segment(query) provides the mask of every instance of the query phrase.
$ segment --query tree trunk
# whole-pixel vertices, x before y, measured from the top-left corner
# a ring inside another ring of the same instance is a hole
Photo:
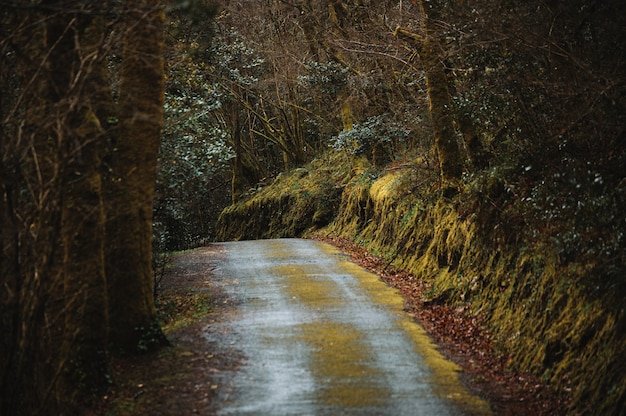
[[[163,53],[164,43],[164,9],[160,3],[146,0],[136,1],[127,0],[125,8],[127,27],[124,37],[119,109],[119,128],[113,140],[111,152],[111,177],[107,184],[107,272],[110,301],[110,328],[111,342],[115,349],[130,351],[144,350],[163,345],[166,341],[156,321],[156,312],[153,293],[152,254],[152,210],[160,134],[163,121],[164,79]]]
[[[231,105],[231,115],[233,147],[235,154],[233,161],[231,188],[231,192],[232,204],[236,203],[244,192],[244,183],[243,162],[244,152],[241,137],[240,112],[237,101],[234,101]]]
[[[425,0],[420,0],[419,4],[423,18],[423,27],[425,34],[420,51],[425,71],[428,94],[429,106],[435,146],[438,154],[442,178],[445,186],[461,177],[463,164],[454,127],[453,109],[448,88],[448,83],[443,62],[442,49],[437,35],[431,26],[431,19],[435,19],[439,16],[437,6],[432,1],[425,5]]]
[[[462,162],[453,122],[451,101],[447,86],[447,79],[439,55],[439,43],[427,36],[422,45],[421,54],[425,65],[429,107],[435,145],[439,160],[441,174],[444,185],[460,178],[462,173]]]
[[[476,169],[483,169],[487,167],[492,156],[490,152],[485,147],[481,141],[479,136],[473,123],[468,115],[458,114],[457,117],[457,123],[460,131],[473,168]]]
[[[2,43],[2,64],[13,70],[0,69],[3,96],[1,101],[0,218],[2,222],[0,273],[0,356],[5,359],[0,366],[0,414],[72,413],[72,407],[79,394],[105,385],[109,322],[116,346],[135,348],[148,329],[155,329],[150,253],[152,203],[159,133],[162,119],[163,71],[162,61],[163,33],[163,11],[150,6],[142,8],[129,0],[128,30],[122,79],[116,140],[108,169],[116,180],[107,182],[107,212],[112,222],[105,224],[101,154],[107,131],[116,121],[105,59],[104,10],[109,11],[110,3],[99,3],[76,10],[76,1],[48,0],[26,11],[16,6],[3,15],[7,22],[14,18],[12,41]],[[108,321],[107,304],[115,310],[115,321]],[[163,340],[161,332],[152,332],[152,340]],[[105,225],[111,225],[109,230],[105,257]],[[105,270],[114,278],[107,282]]]
[[[48,317],[54,288],[58,282],[58,273],[51,273],[50,261],[58,245],[58,189],[54,167],[57,163],[58,146],[49,123],[50,117],[54,112],[50,105],[51,84],[47,62],[44,58],[49,49],[45,36],[50,18],[37,11],[27,14],[15,9],[3,15],[8,25],[2,28],[12,35],[11,42],[3,42],[0,54],[0,66],[2,73],[2,134],[0,138],[2,187],[2,256],[0,263],[1,341],[0,414],[12,414],[19,410],[26,414],[35,414],[45,403],[46,392],[55,386],[49,372],[60,364],[55,355],[61,342],[50,342],[52,332],[58,341],[63,328],[55,326],[44,327],[44,317]],[[29,34],[20,29],[22,25],[29,28]],[[18,58],[12,63],[10,54]]]
[[[487,167],[492,156],[488,149],[485,147],[480,139],[477,129],[469,114],[464,113],[457,105],[455,112],[455,117],[456,125],[460,133],[473,169],[482,169]],[[452,97],[456,95],[456,90],[454,82],[448,78],[448,83],[449,93]]]
[[[104,260],[105,221],[100,170],[100,143],[103,138],[103,130],[95,112],[102,103],[98,101],[98,90],[107,83],[105,62],[100,49],[104,40],[103,17],[78,16],[76,26],[76,41],[72,35],[68,36],[74,50],[72,62],[58,61],[52,71],[57,72],[69,67],[84,69],[80,105],[68,114],[68,128],[62,134],[63,153],[67,161],[63,177],[61,216],[61,232],[63,291],[65,318],[64,344],[62,349],[71,359],[68,364],[67,375],[67,391],[74,391],[77,384],[92,390],[103,388],[106,384],[107,365],[106,348],[108,341],[108,307]]]
[[[100,123],[91,109],[98,105],[91,92],[106,81],[101,50],[104,32],[100,13],[72,13],[73,6],[64,1],[48,1],[45,8],[31,10],[25,20],[29,31],[16,30],[13,34],[14,47],[19,51],[11,84],[3,76],[2,89],[11,99],[11,110],[3,109],[2,164],[2,234],[1,289],[3,341],[0,354],[9,364],[1,368],[0,390],[2,397],[0,412],[32,414],[62,412],[72,407],[81,394],[106,384],[107,309],[103,251],[104,223],[99,170]]]
[[[482,144],[470,119],[454,109],[451,98],[454,88],[449,82],[446,71],[441,43],[430,22],[440,18],[440,5],[435,1],[427,1],[419,0],[419,7],[423,18],[422,29],[424,36],[419,35],[398,27],[395,32],[396,35],[401,35],[416,42],[423,62],[429,103],[429,107],[435,146],[439,159],[441,174],[445,187],[461,177],[463,166],[463,162],[456,135],[455,122],[458,127],[470,160],[475,168],[482,168],[486,167],[491,156]]]
[[[442,49],[438,38],[431,26],[430,20],[438,15],[438,11],[434,2],[427,2],[428,9],[425,5],[424,0],[420,0],[419,5],[423,21],[422,28],[424,36],[419,35],[398,27],[395,32],[396,35],[401,35],[417,43],[424,67],[429,105],[429,111],[432,125],[435,149],[438,155],[443,186],[447,187],[461,177],[463,164],[454,126],[454,116],[442,54]]]

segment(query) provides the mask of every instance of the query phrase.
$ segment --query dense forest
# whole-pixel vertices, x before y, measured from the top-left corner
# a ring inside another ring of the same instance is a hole
[[[343,235],[430,283],[429,301],[465,306],[482,319],[492,335],[495,351],[508,357],[509,368],[536,373],[569,403],[570,414],[619,414],[626,405],[626,341],[624,301],[626,294],[626,183],[625,110],[626,6],[619,0],[526,1],[500,0],[259,0],[187,1],[0,1],[0,227],[0,414],[60,413],[110,385],[109,355],[148,351],[168,342],[159,329],[155,306],[159,269],[170,251],[190,248],[214,240],[312,235]]]
[[[165,9],[150,1],[85,3],[60,0],[40,2],[2,2],[0,87],[1,147],[0,181],[1,253],[0,316],[0,414],[64,414],[90,394],[102,391],[108,384],[108,361],[110,352],[149,350],[167,343],[156,320],[151,259],[152,211],[160,133],[163,122]]]

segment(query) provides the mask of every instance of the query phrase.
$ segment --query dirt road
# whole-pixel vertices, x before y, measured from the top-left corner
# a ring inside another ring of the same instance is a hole
[[[457,367],[439,354],[423,330],[402,312],[402,298],[377,278],[354,264],[332,246],[317,241],[293,239],[225,243],[217,245],[221,254],[216,261],[211,284],[220,287],[235,306],[226,319],[207,328],[203,334],[209,343],[217,348],[236,349],[242,358],[242,365],[236,370],[216,374],[213,407],[221,415],[479,415],[490,414],[488,404],[468,392],[459,381]]]

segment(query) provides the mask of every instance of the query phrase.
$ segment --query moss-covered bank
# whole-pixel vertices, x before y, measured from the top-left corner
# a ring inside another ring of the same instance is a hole
[[[251,189],[239,202],[228,207],[221,213],[216,226],[216,237],[217,241],[292,237],[301,235],[311,228],[320,228],[326,226],[334,219],[340,204],[342,192],[342,184],[347,173],[345,169],[331,169],[332,164],[319,160],[304,168],[298,168],[287,174],[280,174],[271,185],[257,189]]]
[[[433,284],[429,298],[452,304],[461,303],[470,305],[473,312],[484,316],[496,347],[510,357],[510,368],[537,373],[558,391],[571,397],[571,414],[619,414],[626,405],[626,331],[623,296],[615,287],[589,289],[590,274],[597,269],[586,259],[562,259],[548,239],[525,237],[513,215],[506,217],[490,198],[484,198],[485,187],[477,191],[471,182],[461,185],[456,196],[446,199],[437,191],[436,173],[419,164],[395,165],[382,172],[374,171],[363,163],[347,168],[336,160],[318,162],[283,176],[269,186],[225,210],[219,221],[219,239],[265,238],[303,235],[312,229],[324,227],[324,233],[347,237],[364,245],[371,251]]]

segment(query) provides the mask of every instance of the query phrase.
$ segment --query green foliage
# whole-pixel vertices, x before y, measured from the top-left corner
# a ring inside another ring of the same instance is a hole
[[[564,148],[553,151],[547,146],[541,151],[536,148],[528,148],[516,155],[508,154],[500,155],[498,164],[484,171],[467,175],[464,181],[466,193],[462,212],[475,216],[487,233],[493,233],[494,225],[501,234],[501,241],[509,243],[519,243],[530,246],[541,245],[554,254],[561,265],[583,264],[591,272],[580,282],[589,288],[588,295],[612,300],[607,303],[617,302],[626,295],[626,284],[624,264],[626,259],[626,218],[623,213],[626,207],[626,188],[622,182],[615,184],[614,179],[602,172],[602,166],[574,157]],[[546,155],[551,155],[553,161],[547,164]]]
[[[212,58],[211,61],[216,72],[212,75],[220,75],[222,84],[230,81],[241,86],[250,87],[259,81],[266,60],[258,54],[254,47],[248,42],[232,27],[227,30],[220,30],[210,49]]]
[[[175,123],[170,122],[163,133],[159,156],[154,227],[156,231],[156,242],[162,249],[171,250],[187,248],[210,237],[209,230],[205,225],[209,220],[204,206],[211,206],[211,189],[219,185],[230,160],[234,155],[228,143],[228,133],[215,126],[209,116],[209,109],[220,106],[219,97],[208,90],[204,97],[189,97],[180,92],[176,95],[167,94],[165,110],[168,120],[179,120]]]
[[[211,80],[211,71],[207,60],[210,55],[213,26],[210,20],[202,22],[189,15],[189,9],[200,7],[197,2],[181,2],[170,24],[169,50],[172,57],[169,66],[169,74],[164,103],[165,121],[159,154],[153,227],[155,259],[162,252],[184,249],[200,244],[212,238],[212,227],[219,210],[227,204],[228,194],[226,179],[229,161],[235,156],[230,145],[230,133],[216,122],[215,113],[221,111],[224,104],[230,99],[220,86]],[[214,191],[221,189],[220,197],[215,197]]]
[[[355,156],[365,155],[372,160],[374,148],[391,154],[394,148],[399,144],[405,144],[410,132],[403,125],[392,120],[389,114],[384,114],[376,116],[370,117],[364,122],[355,125],[352,130],[344,131],[340,133],[332,140],[331,145],[335,150],[344,150]]]
[[[550,239],[562,265],[580,261],[594,270],[589,280],[584,282],[596,296],[602,296],[608,290],[616,300],[626,295],[626,276],[624,266],[626,258],[626,218],[623,211],[626,206],[626,186],[608,187],[601,173],[596,171],[592,165],[582,166],[575,161],[566,159],[561,161],[558,171],[552,171],[542,179],[535,182],[525,195],[521,197],[519,208],[527,220],[529,229]]]

